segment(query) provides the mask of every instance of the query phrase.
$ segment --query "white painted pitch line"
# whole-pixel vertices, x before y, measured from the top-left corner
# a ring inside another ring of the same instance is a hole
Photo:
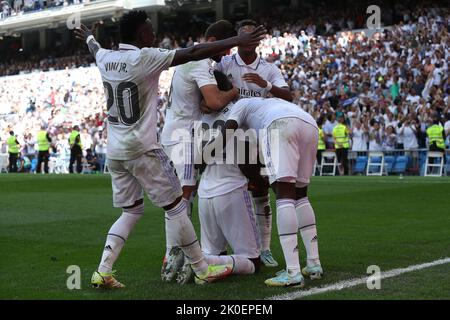
[[[361,180],[355,179],[346,179],[343,177],[316,176],[316,181],[323,181],[348,182],[352,182],[356,184],[360,182],[366,182],[368,181],[373,184],[384,183],[395,185],[396,183],[415,184],[449,184],[450,182],[449,176],[431,178],[413,179],[409,179],[408,177],[404,178],[394,177],[393,175],[392,179],[383,179],[380,177],[370,177],[366,180],[362,179]]]
[[[333,291],[337,291],[348,288],[353,287],[367,283],[368,275],[367,277],[357,278],[347,280],[336,283],[328,286],[312,288],[308,290],[304,291],[300,290],[280,295],[276,295],[271,297],[265,298],[265,300],[291,300],[298,299],[304,297],[328,292]],[[399,268],[384,272],[381,272],[380,279],[384,279],[398,276],[402,274],[427,268],[448,263],[450,263],[450,257],[439,259],[434,261],[417,265],[413,265],[405,268]]]

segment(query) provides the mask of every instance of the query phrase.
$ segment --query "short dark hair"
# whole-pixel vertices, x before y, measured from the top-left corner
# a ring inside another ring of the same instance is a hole
[[[226,39],[232,37],[236,35],[236,31],[235,31],[233,26],[229,21],[225,20],[219,20],[208,27],[205,33],[205,38],[207,39],[211,37],[215,37],[217,40],[221,40]]]
[[[318,126],[319,126],[323,125],[324,121],[324,117],[322,114],[317,120],[316,122]]]
[[[14,132],[12,131],[8,132],[11,134],[9,135],[14,135]]]
[[[143,24],[147,21],[148,17],[145,11],[139,10],[141,11],[133,10],[123,15],[120,21],[120,38],[123,43],[128,43],[132,42],[136,40],[137,29]]]
[[[243,27],[246,26],[251,26],[258,27],[258,25],[256,21],[250,19],[246,19],[241,21],[238,23],[238,30]]]

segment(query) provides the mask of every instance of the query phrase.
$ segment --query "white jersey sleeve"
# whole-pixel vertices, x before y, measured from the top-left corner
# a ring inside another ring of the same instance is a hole
[[[175,71],[173,76],[168,105],[166,111],[166,117],[164,127],[162,133],[162,144],[165,146],[173,145],[185,139],[190,139],[190,134],[196,121],[201,121],[200,103],[202,98],[200,88],[207,85],[217,85],[214,75],[211,58],[199,61],[191,62],[176,67]]]
[[[271,68],[270,67],[270,72],[267,79],[266,80],[272,83],[272,85],[279,87],[279,88],[288,87],[288,85],[285,80],[280,69],[275,65],[274,64],[270,64]]]
[[[196,67],[191,71],[191,75],[196,84],[197,84],[198,88],[201,88],[207,85],[216,85],[217,87],[217,82],[214,75],[214,67],[213,69],[212,64],[207,58],[207,60],[203,60],[196,63]]]
[[[170,50],[158,48],[143,48],[141,51],[141,67],[143,68],[143,72],[157,73],[161,73],[162,71],[166,70],[171,66],[176,50]]]

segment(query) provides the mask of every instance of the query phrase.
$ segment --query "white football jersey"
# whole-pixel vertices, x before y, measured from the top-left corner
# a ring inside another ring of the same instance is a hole
[[[114,160],[129,160],[134,159],[151,150],[161,148],[157,134],[157,123],[158,119],[157,112],[158,84],[161,72],[169,68],[175,55],[175,50],[171,51],[157,48],[144,48],[140,49],[134,46],[120,43],[118,51],[101,49],[97,52],[96,61],[104,84],[107,101],[108,117],[108,129],[107,158]]]
[[[210,198],[226,194],[232,191],[247,185],[247,178],[242,173],[238,166],[239,165],[225,164],[218,164],[214,163],[206,166],[204,173],[202,174],[198,190],[198,194],[200,198]],[[202,121],[203,134],[211,133],[209,141],[211,141],[220,131],[229,115],[233,107],[231,103],[230,105],[223,109],[220,113],[214,114],[203,115]]]
[[[262,88],[255,84],[247,82],[242,79],[243,75],[249,73],[256,73],[265,80],[271,82],[273,86],[282,87],[288,87],[288,86],[280,70],[277,66],[262,59],[258,56],[256,60],[251,64],[247,66],[238,53],[232,55],[223,57],[220,63],[216,64],[215,68],[225,74],[234,86],[238,88],[240,94],[240,98],[248,98],[257,97],[266,98],[268,93],[266,89]]]
[[[201,121],[200,103],[202,98],[200,88],[207,85],[217,85],[211,59],[191,62],[176,67],[174,72],[166,114],[165,122],[161,137],[162,145],[169,146],[180,142],[182,139],[176,131],[179,129],[185,129],[190,133],[194,127],[194,121]]]
[[[253,98],[249,99],[242,99],[235,103],[228,116],[228,120],[235,120],[239,126],[245,129],[254,129],[256,130],[265,129],[270,126],[270,124],[276,120],[284,118],[298,118],[305,122],[306,122],[317,128],[317,124],[312,116],[297,105],[278,98],[270,98],[266,99],[260,98]]]

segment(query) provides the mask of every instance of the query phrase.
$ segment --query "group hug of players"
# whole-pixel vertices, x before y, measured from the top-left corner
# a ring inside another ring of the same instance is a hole
[[[114,206],[122,208],[122,214],[109,230],[99,266],[92,276],[91,285],[100,288],[120,288],[125,286],[113,275],[113,267],[131,231],[144,212],[144,192],[154,204],[165,209],[166,248],[161,274],[162,281],[176,281],[182,285],[194,280],[199,285],[222,279],[232,274],[252,274],[259,271],[261,263],[269,268],[279,266],[270,251],[272,220],[269,192],[271,187],[276,195],[276,215],[278,235],[287,267],[265,281],[266,286],[304,286],[304,276],[314,279],[321,278],[323,273],[319,258],[315,214],[306,194],[313,170],[318,144],[318,128],[314,119],[291,101],[292,97],[280,70],[257,55],[256,48],[267,31],[250,19],[239,23],[237,35],[231,23],[221,20],[209,26],[205,33],[205,42],[186,49],[168,50],[153,48],[155,38],[151,23],[143,11],[131,11],[123,16],[120,25],[121,43],[117,51],[102,49],[90,30],[83,25],[76,32],[78,38],[86,41],[100,71],[107,95],[108,125],[107,163],[111,174]],[[265,166],[265,176],[261,176],[261,164],[213,161],[202,165],[201,178],[198,173],[198,151],[194,146],[194,137],[197,124],[202,122],[204,147],[210,147],[220,141],[224,149],[230,141],[227,132],[239,130],[263,132],[255,143],[260,151],[260,160]],[[162,71],[175,66],[164,127],[160,138],[157,132],[157,105],[159,77]],[[193,199],[198,196],[198,212],[201,225],[200,244],[190,219]],[[298,232],[303,240],[307,258],[306,266],[301,270],[298,251]],[[238,53],[226,55],[232,47],[238,47]]]

